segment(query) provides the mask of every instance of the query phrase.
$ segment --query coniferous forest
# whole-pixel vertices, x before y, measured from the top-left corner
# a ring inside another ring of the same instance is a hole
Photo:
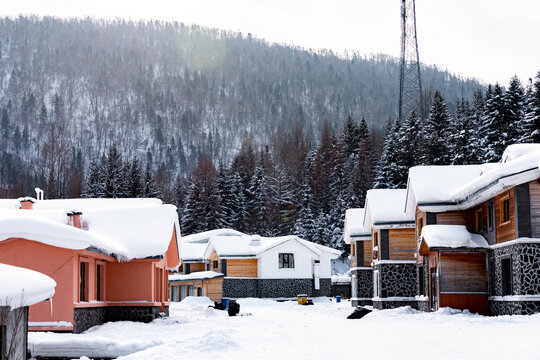
[[[540,142],[540,73],[530,80],[510,79],[507,88],[499,84],[484,86],[473,80],[460,78],[433,67],[422,67],[425,115],[411,113],[401,122],[395,120],[397,111],[399,62],[386,56],[363,57],[355,53],[343,58],[327,52],[270,44],[247,35],[225,32],[177,23],[43,19],[24,17],[0,20],[0,197],[31,195],[36,185],[45,190],[46,198],[81,197],[159,197],[178,206],[183,235],[224,226],[262,235],[296,234],[313,241],[340,248],[345,209],[363,206],[367,189],[406,187],[408,167],[424,164],[470,164],[499,160],[506,145],[518,142]]]

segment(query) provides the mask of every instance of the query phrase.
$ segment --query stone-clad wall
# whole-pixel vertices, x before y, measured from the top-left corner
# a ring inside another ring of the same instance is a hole
[[[371,299],[373,296],[373,272],[372,268],[364,268],[362,269],[355,269],[351,271],[352,279],[351,287],[356,287],[356,298],[362,300],[352,300],[352,306],[358,306],[371,305],[372,302]],[[371,300],[364,300],[369,299]]]
[[[223,283],[223,297],[228,298],[242,298],[246,297],[269,298],[293,298],[300,294],[306,294],[309,296],[332,296],[332,290],[331,279],[320,279],[320,290],[315,290],[313,284],[313,279],[252,279],[230,278],[225,277]]]
[[[222,288],[222,296],[225,298],[237,298],[254,297],[258,297],[258,279],[245,278],[247,279],[231,278],[225,277],[223,281]]]
[[[413,297],[416,295],[417,287],[417,271],[415,263],[388,263],[378,263],[374,265],[374,270],[379,270],[379,293],[374,295],[374,297],[386,298],[389,297]]]
[[[345,296],[346,298],[350,298],[351,296],[351,284],[332,284],[332,295],[333,297],[338,296]]]
[[[80,333],[88,329],[93,326],[99,325],[111,321],[131,321],[150,322],[156,318],[160,312],[160,306],[112,306],[110,307],[100,307],[78,308],[74,308],[74,333]],[[169,310],[168,305],[164,307],[164,311],[168,316]]]
[[[489,287],[491,296],[502,297],[502,259],[510,257],[512,265],[512,295],[518,296],[525,295],[533,295],[540,296],[540,244],[536,243],[515,243],[507,246],[499,247],[491,250],[488,255],[489,273]],[[536,312],[540,312],[540,301],[516,300],[506,301],[503,299],[489,300],[489,307],[491,315],[518,314],[532,314]]]

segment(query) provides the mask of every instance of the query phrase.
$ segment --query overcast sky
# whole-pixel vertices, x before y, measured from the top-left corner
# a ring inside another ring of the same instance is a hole
[[[309,48],[329,48],[336,52],[358,51],[364,54],[381,53],[399,56],[400,26],[400,0],[150,0],[143,1],[127,0],[1,0],[0,14],[15,16],[21,14],[53,15],[61,17],[75,17],[90,16],[112,19],[116,18],[172,20],[249,33],[272,42],[294,44]],[[474,77],[487,82],[498,82],[506,85],[512,75],[517,74],[524,82],[540,70],[540,0],[416,0],[416,6],[420,61],[469,77]]]

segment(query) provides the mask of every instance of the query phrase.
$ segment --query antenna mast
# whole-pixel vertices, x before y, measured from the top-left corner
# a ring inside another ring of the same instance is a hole
[[[399,106],[399,120],[401,121],[413,110],[423,118],[422,100],[421,102],[422,90],[420,72],[420,67],[416,29],[415,0],[401,0],[401,14],[402,26],[401,49],[400,89]]]

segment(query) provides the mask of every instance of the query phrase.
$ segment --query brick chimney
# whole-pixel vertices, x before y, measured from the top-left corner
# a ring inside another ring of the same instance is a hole
[[[34,198],[30,197],[25,197],[23,198],[19,198],[20,208],[21,209],[27,210],[31,210],[33,209],[33,205],[36,201]]]
[[[69,219],[68,220],[68,225],[70,225],[80,229],[81,227],[81,218],[82,212],[76,211],[77,210],[73,210],[67,213]]]

